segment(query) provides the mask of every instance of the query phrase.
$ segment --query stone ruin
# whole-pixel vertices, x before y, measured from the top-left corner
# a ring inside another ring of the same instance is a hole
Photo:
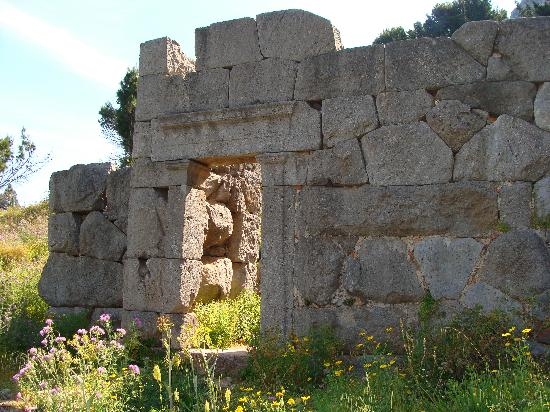
[[[176,42],[163,37],[141,44],[132,168],[113,170],[109,164],[78,165],[52,175],[50,183],[50,256],[39,285],[41,294],[58,314],[78,310],[112,311],[126,323],[139,316],[151,331],[160,312],[181,320],[198,301],[207,302],[258,287],[262,296],[261,329],[301,334],[318,325],[331,325],[344,340],[353,341],[361,328],[380,335],[386,326],[418,323],[419,306],[428,293],[438,301],[439,315],[445,319],[464,308],[500,309],[538,322],[538,341],[550,344],[550,331],[546,328],[550,310],[550,18],[468,22],[449,38],[424,38],[349,49],[343,48],[338,31],[325,19],[301,10],[287,10],[214,24],[196,30],[196,63],[183,54]]]

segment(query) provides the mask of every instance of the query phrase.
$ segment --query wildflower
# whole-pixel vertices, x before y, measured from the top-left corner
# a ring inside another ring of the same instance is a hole
[[[526,328],[522,330],[522,332],[521,330],[522,334],[526,334],[530,333],[532,329],[530,328]]]
[[[121,328],[117,328],[116,331],[118,333],[122,336],[125,336],[127,332],[126,331],[125,329]]]
[[[362,343],[360,343],[356,345],[356,349],[360,349],[365,345]]]
[[[205,402],[204,408],[204,412],[210,412],[210,405],[207,399]]]
[[[248,402],[248,397],[246,396],[242,397],[241,396],[238,400],[239,403],[244,403]]]
[[[334,373],[334,375],[338,377],[342,375],[343,374],[343,370],[336,370]]]
[[[176,403],[179,402],[179,392],[177,388],[174,391],[174,400]]]
[[[78,335],[85,335],[87,332],[87,330],[85,329],[78,329],[77,332]]]
[[[302,396],[301,398],[302,402],[306,403],[310,398],[310,396]]]
[[[224,395],[225,397],[226,403],[229,404],[231,399],[231,392],[229,388],[227,388]]]
[[[16,395],[16,400],[20,400],[22,399],[22,395],[21,392],[18,392]]]
[[[242,406],[240,405],[239,404],[235,410],[235,412],[244,412],[244,410]]]
[[[323,365],[326,369],[327,368],[331,366],[331,363],[329,362],[324,362]]]
[[[275,396],[278,397],[282,397],[284,396],[284,392],[276,392]]]
[[[56,352],[56,349],[55,348],[51,348],[49,351],[50,354],[52,354]]]
[[[136,375],[138,375],[140,374],[140,370],[138,366],[134,364],[130,364],[129,366],[128,364],[128,370],[129,368],[130,372]]]
[[[500,336],[505,337],[511,336],[511,333],[509,332],[505,332],[507,333],[504,333]]]
[[[53,320],[51,319],[46,319],[45,322],[46,325],[51,326],[53,324]]]
[[[34,356],[35,355],[37,354],[37,349],[33,347],[29,349],[29,354]]]
[[[339,360],[335,361],[335,366],[338,366],[342,364],[342,360]]]
[[[104,367],[98,367],[97,370],[98,373],[103,374],[107,372],[106,368]]]
[[[44,326],[39,332],[39,333],[41,336],[45,336],[46,335],[52,331],[52,328],[49,326]]]
[[[494,369],[489,372],[493,373],[498,373],[498,370]]]
[[[160,368],[158,364],[155,364],[153,368],[153,377],[156,381],[160,383],[161,381],[161,373]]]
[[[59,336],[55,338],[55,342],[57,343],[61,343],[66,341],[66,338],[61,336]]]
[[[393,328],[389,326],[385,328],[385,332],[387,333],[391,333],[393,330]]]
[[[138,317],[134,317],[133,322],[134,326],[139,329],[142,328],[143,324],[140,318]]]
[[[95,394],[96,398],[98,398],[98,399],[102,397],[102,396],[101,392],[97,391]]]
[[[106,313],[104,313],[100,315],[99,321],[103,323],[106,323],[110,321],[110,314]]]
[[[60,393],[60,389],[59,387],[55,387],[51,389],[50,392],[53,395]]]
[[[381,369],[384,369],[388,367],[390,365],[386,364],[382,364],[378,367]]]
[[[287,404],[291,406],[294,406],[296,403],[294,399],[292,398],[290,398],[287,400]]]
[[[47,339],[43,339],[41,342],[42,345],[45,346],[46,346],[48,342]]]
[[[105,330],[100,327],[96,325],[95,325],[90,328],[90,333],[92,334],[103,335],[105,334]]]
[[[43,390],[44,389],[45,389],[47,385],[46,381],[41,381],[39,384],[39,388]]]

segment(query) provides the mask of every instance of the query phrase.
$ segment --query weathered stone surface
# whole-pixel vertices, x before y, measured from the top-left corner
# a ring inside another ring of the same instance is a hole
[[[51,253],[43,270],[39,285],[39,292],[46,302],[53,306],[106,307],[122,307],[122,294],[123,282],[122,269],[123,265],[119,263],[106,261],[83,256],[79,257],[74,257],[58,253]]]
[[[198,292],[201,279],[202,262],[193,260],[167,259],[152,258],[147,260],[143,259],[126,259],[124,266],[124,287],[123,298],[125,310],[154,311],[168,313],[179,313],[187,311],[192,305]]]
[[[527,120],[533,120],[533,103],[536,92],[536,86],[532,83],[520,81],[502,82],[483,82],[461,85],[452,85],[439,90],[437,94],[437,99],[444,100],[459,100],[473,108],[478,108],[486,111],[494,115],[507,114]]]
[[[487,65],[488,59],[492,52],[495,39],[499,25],[496,21],[468,21],[452,34],[451,38],[479,62],[484,65]]]
[[[139,158],[151,158],[151,127],[150,122],[134,122],[134,130],[132,138],[133,143],[132,152],[132,158],[136,159]]]
[[[382,45],[346,49],[307,58],[300,63],[298,71],[294,96],[297,100],[317,101],[339,96],[360,95],[374,95],[384,90],[384,76],[383,71],[384,49]]]
[[[98,212],[90,212],[81,224],[79,246],[80,244],[80,254],[99,259],[115,261],[121,261],[123,255],[126,249],[126,235],[122,232],[112,223],[104,217],[102,213]]]
[[[258,37],[255,20],[251,18],[243,18],[211,24],[210,26],[196,29],[195,34],[195,54],[197,58],[196,65],[197,70],[212,68],[230,67],[240,63],[258,61],[262,59],[258,42]]]
[[[181,247],[181,256],[185,258],[198,260],[201,258],[209,224],[209,218],[205,194],[200,190],[194,189],[190,189],[185,198],[185,203],[183,217],[183,233],[181,243],[179,241],[170,243]],[[182,216],[181,207],[178,215],[178,206],[179,202],[175,202],[175,206],[171,206],[171,210],[178,216]],[[178,224],[175,224],[174,227],[178,228]],[[174,221],[179,222],[179,218]]]
[[[514,298],[526,300],[543,291],[550,288],[550,253],[544,242],[534,231],[527,229],[520,229],[511,231],[500,236],[489,246],[486,259],[479,273],[480,280],[498,289]]]
[[[550,131],[550,82],[544,82],[540,87],[537,93],[534,103],[534,113],[535,123],[538,127],[547,131]]]
[[[172,74],[176,73],[185,74],[194,70],[194,63],[181,52],[179,44],[175,41],[167,37],[163,37],[145,42],[140,45],[139,74],[142,76],[153,74]]]
[[[310,154],[307,159],[307,172],[306,183],[310,185],[355,185],[367,183],[368,179],[359,142],[353,138],[346,141],[340,142],[330,149],[315,151]]]
[[[175,161],[163,162],[154,162],[147,158],[135,159],[134,163],[131,169],[131,187],[136,188],[166,187],[180,185],[185,185],[187,181],[187,170],[189,162],[185,161],[179,162]]]
[[[51,175],[49,186],[50,194],[49,201],[50,209],[55,212],[87,212],[95,210],[102,210],[105,206],[105,193],[107,177],[110,172],[112,167],[110,163],[95,163],[86,165],[76,165],[67,170],[56,172]]]
[[[61,252],[76,256],[79,254],[79,239],[80,227],[82,219],[78,214],[70,213],[65,213],[50,215],[48,221],[48,248],[50,252]]]
[[[233,233],[229,239],[227,245],[227,256],[234,262],[255,262],[258,260],[260,239],[260,234],[261,220],[260,216],[246,212],[233,215],[234,222]]]
[[[413,122],[419,121],[433,105],[433,97],[423,89],[418,90],[395,92],[388,92],[380,93],[376,99],[376,104],[381,125],[386,125]]]
[[[547,52],[550,48],[550,20],[547,16],[530,19],[520,19],[506,20],[500,23],[498,32],[495,42],[495,51],[501,54],[503,59],[519,79],[531,81],[546,81],[550,80],[550,57]]]
[[[412,90],[424,88],[429,89],[435,89],[452,84],[468,83],[483,79],[485,75],[485,68],[452,40],[444,37],[438,38],[424,38],[388,43],[385,48],[385,66],[386,86],[387,90]]]
[[[390,126],[385,126],[368,134],[361,139],[363,150],[365,157],[367,171],[371,184],[378,185],[402,185],[442,183],[449,182],[452,176],[453,158],[451,149],[423,121],[419,123]]]
[[[507,181],[535,181],[550,171],[550,134],[523,120],[506,115],[501,115],[496,122],[480,131],[465,144],[456,156],[454,175],[455,180],[467,179],[472,180]]]
[[[207,175],[204,178],[197,181],[197,185],[192,185],[195,187],[204,191],[206,198],[210,197],[213,193],[217,191],[222,181],[222,177],[215,173],[208,171]]]
[[[482,244],[473,239],[469,238],[454,239],[441,237],[434,237],[423,240],[414,247],[414,255],[416,260],[419,264],[429,290],[433,298],[438,299],[458,299],[467,282],[469,276],[473,269],[482,250]]]
[[[231,283],[231,288],[229,298],[234,298],[240,294],[244,290],[251,290],[249,291],[257,290],[259,283],[259,279],[258,262],[251,262],[249,263],[233,263],[232,265],[233,275]]]
[[[48,316],[56,320],[61,320],[67,317],[78,317],[86,321],[94,318],[91,317],[92,309],[88,307],[49,307],[48,312]]]
[[[223,245],[233,232],[233,221],[231,212],[226,205],[219,203],[206,203],[209,218],[208,225],[208,230],[205,242],[204,243],[204,248],[208,248],[212,246]]]
[[[358,296],[363,299],[384,303],[403,303],[419,301],[424,293],[416,276],[414,265],[408,259],[406,244],[399,239],[383,238],[367,238],[360,241],[357,253],[346,257],[342,271],[342,285],[351,295]]]
[[[457,100],[443,100],[427,113],[426,120],[428,124],[445,142],[454,152],[458,152],[463,145],[477,132],[483,128],[487,123],[485,118],[477,113],[471,111],[470,107]]]
[[[232,107],[248,105],[260,103],[289,101],[293,99],[294,85],[296,76],[297,66],[296,62],[274,58],[270,58],[258,62],[246,63],[235,66],[231,71],[229,91],[229,106]]]
[[[160,338],[160,331],[158,330],[157,323],[159,313],[155,312],[124,310],[122,312],[122,327],[129,331],[131,327],[135,327],[143,338],[148,339],[156,339]]]
[[[321,306],[330,304],[334,293],[338,289],[344,261],[347,256],[352,253],[357,239],[356,237],[338,236],[322,236],[324,237],[303,238],[296,244],[296,255],[294,263],[294,286],[297,290],[300,303],[307,306],[314,304]]]
[[[543,220],[550,218],[550,176],[548,176],[535,183],[534,188],[534,204],[536,217]]]
[[[320,113],[303,102],[287,102],[289,103],[267,104],[210,112],[175,115],[162,118],[153,137],[152,148],[152,160],[157,161],[194,158],[252,154],[270,152],[313,150],[321,147],[321,126]]]
[[[257,156],[257,160],[261,163],[262,185],[265,187],[287,185],[285,186],[300,185],[304,185],[307,177],[307,155],[300,153],[268,153],[263,155]]]
[[[516,80],[517,76],[513,72],[511,68],[505,60],[503,60],[502,55],[498,53],[494,53],[488,60],[487,71],[487,81],[493,81]]]
[[[328,20],[306,11],[300,10],[283,10],[267,13],[259,14],[256,18],[260,48],[263,57],[275,57],[300,61],[309,56],[313,56],[341,49],[342,45],[339,32]]]
[[[460,300],[463,305],[468,308],[472,308],[479,306],[484,310],[488,312],[491,311],[498,310],[510,313],[511,312],[519,312],[522,308],[520,303],[514,300],[499,290],[483,282],[479,282],[472,285],[467,286],[464,291]]]
[[[378,127],[378,121],[373,96],[358,96],[338,97],[322,101],[322,119],[323,141],[324,146],[328,147],[332,147],[337,143],[354,137],[358,137]]]
[[[531,202],[532,184],[527,182],[516,182],[503,185],[499,194],[499,213],[501,222],[512,228],[530,227],[531,222],[531,216],[532,216],[530,204]]]
[[[487,183],[463,182],[459,183],[424,186],[411,186],[387,187],[365,186],[351,188],[341,187],[305,187],[298,194],[297,226],[302,232],[295,235],[309,234],[316,235],[321,233],[332,234],[349,234],[363,236],[396,236],[448,234],[452,236],[471,237],[491,234],[498,218],[496,187]]]
[[[531,314],[537,319],[544,322],[550,315],[550,290],[548,290],[535,297],[533,305],[532,304]]]
[[[189,108],[185,111],[192,111],[213,110],[228,107],[229,79],[229,70],[223,69],[212,69],[191,73],[186,77],[187,92],[189,99]],[[177,106],[173,109],[169,107],[163,114],[178,113]]]
[[[131,176],[132,168],[126,167],[115,171],[110,174],[107,179],[106,192],[106,202],[105,215],[125,234],[127,230],[128,212],[129,207],[130,187]]]
[[[262,182],[261,167],[259,163],[255,163],[248,169],[244,170],[239,180],[239,190],[243,195],[247,211],[254,214],[256,213],[261,214],[262,202],[262,190],[261,192]]]
[[[204,257],[202,260],[202,279],[196,299],[197,302],[207,303],[216,300],[225,298],[229,295],[231,288],[233,275],[232,262],[226,258]]]

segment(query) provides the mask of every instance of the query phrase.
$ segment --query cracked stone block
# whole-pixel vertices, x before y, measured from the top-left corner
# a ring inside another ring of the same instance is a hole
[[[416,122],[423,118],[433,105],[433,97],[423,89],[418,90],[395,92],[384,92],[379,94],[376,98],[376,104],[381,125],[389,125],[394,124]]]
[[[342,47],[339,31],[328,20],[309,12],[301,10],[284,10],[260,14],[256,18],[259,41],[261,52],[264,57],[275,57],[299,61],[307,57],[318,55],[341,49]]]
[[[92,212],[86,216],[81,225],[79,242],[81,254],[87,256],[105,260],[116,261],[121,261],[126,248],[127,243],[125,234],[99,212]]]
[[[50,252],[60,252],[75,256],[79,255],[79,241],[80,227],[82,220],[80,215],[68,212],[58,214],[50,215],[48,219],[48,246]]]
[[[451,38],[479,62],[484,65],[487,65],[488,59],[492,52],[499,25],[499,23],[495,21],[468,21],[452,34]]]
[[[432,129],[424,122],[410,124],[385,126],[367,134],[361,140],[366,163],[367,172],[371,185],[413,185],[443,183],[449,182],[452,176],[453,160],[452,151]]]
[[[110,220],[124,233],[126,233],[127,229],[130,189],[130,184],[132,168],[126,167],[115,171],[110,174],[107,179],[106,194],[106,202],[105,215]]]
[[[151,126],[150,122],[137,122],[137,120],[134,124],[134,130],[132,138],[133,143],[132,150],[132,159],[145,158],[151,158]]]

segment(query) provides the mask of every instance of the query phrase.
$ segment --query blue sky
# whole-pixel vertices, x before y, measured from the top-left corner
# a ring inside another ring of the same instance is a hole
[[[107,100],[115,102],[115,93],[127,67],[137,66],[140,42],[166,36],[178,41],[186,55],[194,57],[194,29],[211,23],[242,17],[252,17],[263,12],[293,8],[304,9],[328,18],[340,30],[345,47],[368,45],[385,28],[401,25],[410,29],[415,21],[423,21],[437,0],[397,0],[382,2],[340,0],[262,1],[235,0],[185,1],[96,0],[92,1],[58,0],[0,0],[0,135],[18,137],[23,125],[38,148],[38,157],[50,153],[51,159],[45,167],[26,181],[15,186],[20,202],[26,204],[33,203],[47,197],[49,176],[52,172],[69,168],[72,164],[108,161],[116,157],[117,149],[102,136],[97,122],[99,109]],[[493,5],[511,12],[515,5],[514,0],[493,0]]]

